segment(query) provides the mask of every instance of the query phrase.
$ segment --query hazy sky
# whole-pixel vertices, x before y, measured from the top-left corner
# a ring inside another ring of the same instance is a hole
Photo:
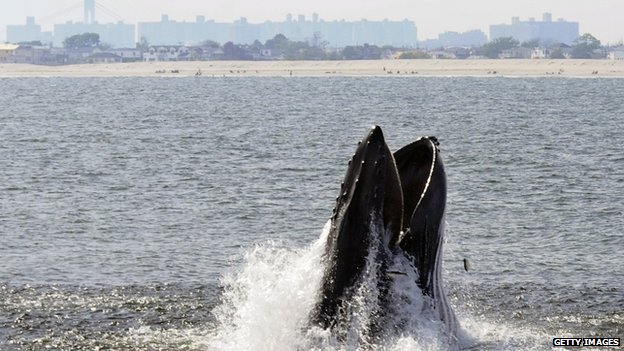
[[[441,32],[480,29],[489,34],[489,24],[510,23],[512,16],[518,16],[523,20],[533,17],[540,21],[543,12],[551,12],[554,20],[558,18],[580,22],[580,33],[590,32],[604,43],[616,43],[624,40],[624,0],[333,0],[329,1],[323,0],[98,0],[105,9],[96,9],[96,16],[99,22],[106,22],[122,20],[131,23],[142,21],[160,21],[160,14],[168,14],[171,20],[194,21],[196,15],[204,15],[208,18],[229,23],[243,16],[253,23],[269,20],[282,21],[288,12],[294,15],[303,14],[309,19],[315,11],[324,20],[340,19],[357,20],[364,18],[371,20],[401,20],[406,18],[414,21],[418,29],[418,40],[434,38]],[[5,41],[7,24],[24,24],[26,16],[34,16],[44,29],[51,30],[54,23],[62,23],[69,20],[82,21],[82,0],[0,0],[0,41]]]

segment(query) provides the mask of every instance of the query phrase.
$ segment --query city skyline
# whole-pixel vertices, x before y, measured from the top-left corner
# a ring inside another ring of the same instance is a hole
[[[422,1],[394,0],[383,1],[361,0],[346,0],[341,2],[313,1],[304,0],[294,3],[284,0],[267,0],[261,3],[244,0],[216,0],[209,3],[200,3],[190,0],[179,0],[175,2],[163,0],[136,0],[132,2],[117,0],[100,0],[96,9],[96,17],[99,23],[117,22],[134,23],[158,20],[162,14],[168,14],[171,19],[179,21],[194,21],[197,15],[223,22],[233,22],[244,16],[251,23],[261,23],[265,21],[283,21],[288,13],[296,17],[301,14],[309,18],[315,12],[325,21],[341,20],[356,21],[364,19],[375,21],[387,19],[394,21],[406,19],[414,21],[418,29],[418,40],[432,39],[447,31],[461,32],[478,29],[488,34],[490,25],[510,23],[512,17],[519,17],[523,20],[540,17],[543,12],[553,13],[553,19],[562,18],[580,23],[580,33],[590,32],[604,43],[616,44],[624,40],[624,22],[620,18],[624,10],[624,3],[620,0],[600,0],[592,3],[582,0],[540,0],[509,1],[479,0],[466,1],[454,0],[426,0]],[[52,30],[54,24],[70,21],[79,22],[83,19],[82,0],[24,0],[0,5],[0,41],[6,41],[6,25],[24,24],[27,16],[33,16],[43,30]]]

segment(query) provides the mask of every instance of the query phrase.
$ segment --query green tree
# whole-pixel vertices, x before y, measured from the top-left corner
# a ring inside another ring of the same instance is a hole
[[[142,50],[142,51],[146,51],[148,50],[150,45],[146,37],[141,37],[139,42],[137,43],[136,44],[136,48]]]
[[[99,34],[95,33],[84,33],[82,34],[74,35],[67,38],[63,41],[63,46],[68,49],[87,48],[93,48],[97,47],[100,43],[100,38]]]
[[[113,46],[111,44],[103,42],[101,42],[96,46],[101,50],[109,50],[113,48]]]
[[[364,44],[363,46],[346,46],[342,51],[342,58],[349,60],[370,60],[381,59],[383,53],[382,49],[375,45]]]
[[[323,38],[322,33],[318,31],[317,31],[313,33],[313,37],[310,39],[309,43],[312,47],[321,49],[325,49],[329,43],[328,41],[324,41]]]
[[[213,48],[215,49],[220,47],[220,44],[217,42],[213,40],[204,40],[201,44],[202,47],[206,47]]]
[[[261,49],[263,48],[263,45],[257,38],[251,45],[252,48]]]
[[[482,49],[483,55],[489,58],[498,58],[502,51],[517,47],[519,46],[519,42],[511,37],[501,37],[493,40],[483,45]]]
[[[593,51],[601,47],[601,42],[591,34],[585,33],[574,41],[572,48],[571,54],[572,58],[591,58]]]
[[[536,48],[540,46],[540,40],[538,39],[533,39],[522,43],[521,46],[521,47],[525,48],[532,49]]]
[[[223,45],[224,59],[229,60],[246,60],[250,59],[250,57],[243,48],[239,45],[233,44],[232,42],[228,42]]]
[[[272,39],[270,39],[265,42],[265,47],[269,49],[278,49],[285,50],[288,45],[289,40],[282,34],[278,34]]]
[[[431,55],[425,52],[421,51],[412,51],[410,52],[404,52],[400,54],[398,58],[401,59],[431,59]]]
[[[561,48],[557,48],[553,50],[552,51],[550,54],[550,58],[553,59],[564,59],[565,57]]]

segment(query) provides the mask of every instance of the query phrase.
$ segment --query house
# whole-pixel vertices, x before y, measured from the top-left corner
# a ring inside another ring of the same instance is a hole
[[[546,48],[537,47],[539,48],[533,48],[531,55],[531,59],[544,59],[548,58],[550,54],[550,50]]]
[[[19,45],[12,54],[6,58],[5,62],[10,63],[38,64],[44,64],[44,58],[47,52],[49,52],[49,48],[45,46],[25,45]]]
[[[65,49],[61,48],[50,48],[46,53],[43,59],[43,64],[50,65],[61,65],[69,63],[69,58]]]
[[[435,59],[455,59],[457,58],[454,52],[450,51],[442,50],[434,50],[428,52],[434,60]]]
[[[469,48],[463,47],[450,47],[443,50],[445,51],[453,54],[456,59],[465,59],[471,56],[471,51],[473,51]]]
[[[0,44],[0,63],[4,63],[7,62],[7,58],[15,53],[15,50],[19,47],[18,45],[10,44]]]
[[[85,58],[86,63],[92,63],[96,64],[103,63],[121,63],[122,61],[122,57],[110,52],[97,52]]]
[[[624,46],[619,46],[621,47],[613,48],[611,49],[608,55],[608,58],[611,60],[624,60]]]
[[[284,55],[283,51],[279,49],[257,48],[251,48],[250,50],[253,60],[284,60]]]
[[[571,58],[572,48],[572,47],[566,44],[562,43],[557,43],[559,44],[552,45],[548,47],[548,56],[549,58],[558,59],[566,58],[567,59]]]
[[[113,54],[120,57],[123,62],[137,62],[143,60],[143,53],[141,49],[131,48],[120,48],[116,49],[111,49],[103,51],[104,52]]]
[[[218,47],[202,47],[201,49],[201,53],[198,59],[204,61],[213,59],[218,56],[223,56],[223,50]]]
[[[94,54],[96,49],[88,47],[90,48],[72,48],[66,50],[67,59],[66,63],[70,64],[83,63],[86,61],[86,58]]]
[[[533,50],[528,48],[522,47],[514,47],[516,48],[506,49],[508,50],[503,50],[499,56],[499,58],[504,59],[528,59],[532,57],[532,54]]]
[[[165,45],[161,46],[150,46],[148,50],[143,53],[143,61],[151,62],[156,61],[171,61],[188,60],[187,58],[190,54],[190,50],[188,47],[175,45]]]

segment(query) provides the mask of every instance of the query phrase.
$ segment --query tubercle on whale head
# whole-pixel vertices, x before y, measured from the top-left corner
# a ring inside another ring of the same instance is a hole
[[[331,218],[331,225],[327,240],[324,261],[326,266],[321,293],[321,299],[312,319],[326,327],[332,324],[341,302],[349,299],[352,293],[350,287],[363,272],[371,245],[388,245],[391,236],[400,230],[402,215],[402,195],[398,175],[392,154],[386,143],[381,129],[377,126],[372,128],[358,145],[354,154],[350,159]]]
[[[366,214],[362,214],[361,220],[371,221],[364,216],[369,216],[371,212],[376,212],[384,230],[383,241],[389,249],[390,243],[396,240],[402,227],[403,211],[403,198],[398,171],[392,153],[386,144],[382,128],[378,126],[373,126],[359,143],[354,154],[350,159],[345,176],[340,186],[340,192],[336,199],[335,206],[330,219],[336,228],[336,235],[341,232],[340,225],[344,223],[344,218],[351,218],[355,210]],[[343,238],[351,231],[346,231],[339,236]]]

